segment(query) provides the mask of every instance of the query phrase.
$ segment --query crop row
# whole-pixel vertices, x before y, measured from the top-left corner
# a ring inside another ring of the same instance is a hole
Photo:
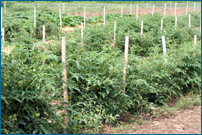
[[[171,16],[165,17],[162,31],[160,28],[162,16],[155,14],[153,16],[149,15],[137,20],[135,16],[126,14],[121,19],[120,14],[112,14],[106,15],[107,21],[106,25],[99,24],[89,25],[84,29],[84,47],[81,47],[80,27],[70,34],[59,30],[59,18],[55,19],[57,15],[52,12],[38,12],[37,30],[38,37],[33,37],[33,22],[31,12],[26,15],[18,14],[11,14],[4,17],[4,24],[6,29],[6,44],[15,45],[15,47],[9,55],[2,53],[1,70],[2,73],[1,78],[2,128],[2,133],[58,133],[59,130],[65,133],[80,133],[81,129],[93,128],[97,130],[105,123],[113,123],[119,119],[122,112],[129,112],[137,116],[137,109],[143,105],[143,110],[152,111],[155,106],[165,104],[174,96],[189,93],[190,91],[199,93],[201,85],[201,51],[200,40],[194,49],[193,38],[195,34],[201,40],[201,35],[198,29],[193,29],[188,27],[188,15],[178,17],[178,24],[175,30],[175,18]],[[125,36],[129,36],[129,59],[127,69],[127,74],[125,92],[123,87],[124,49]],[[63,107],[64,102],[53,108],[50,103],[54,100],[63,100],[63,82],[68,87],[68,108]],[[61,63],[61,37],[65,35],[67,39],[67,44],[66,48],[67,54],[65,63]],[[41,27],[44,23],[46,27],[47,38],[55,41],[47,43],[39,42],[36,40],[41,38]],[[55,114],[57,110],[68,110],[69,128],[65,128],[63,118],[64,114],[60,117]],[[192,28],[200,25],[199,14],[192,14]],[[166,36],[167,53],[164,55],[162,50],[161,35]],[[67,81],[64,82],[62,78],[62,68],[65,64],[67,68]],[[102,15],[93,19],[89,18],[88,24],[98,22],[102,22]],[[114,21],[117,21],[117,36],[115,41],[113,40],[114,30]],[[142,19],[144,22],[144,30],[143,35],[140,35],[140,28]],[[77,21],[79,25],[82,21],[83,17],[74,17]],[[115,42],[115,47],[111,46]],[[167,62],[163,61],[166,57]]]

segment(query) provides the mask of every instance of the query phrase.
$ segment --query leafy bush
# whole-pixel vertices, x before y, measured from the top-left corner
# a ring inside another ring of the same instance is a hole
[[[70,108],[67,110],[71,113],[69,114],[70,120],[70,126],[75,127],[98,127],[97,125],[101,126],[103,122],[113,121],[117,117],[118,117],[120,113],[126,109],[129,103],[127,103],[127,99],[123,93],[122,79],[123,75],[122,71],[123,65],[123,61],[113,56],[118,56],[120,52],[113,52],[113,48],[105,48],[105,51],[101,52],[97,52],[93,51],[91,52],[85,51],[68,55],[66,64],[67,68],[67,73],[68,78],[67,85],[69,91],[70,99]]]
[[[200,42],[197,46],[198,49],[194,48],[192,43],[185,43],[177,49],[175,47],[177,46],[172,46],[172,48],[168,50],[165,56],[161,54],[153,53],[155,54],[150,54],[151,56],[143,59],[132,54],[130,55],[129,60],[127,79],[127,87],[126,94],[130,95],[133,105],[130,110],[134,111],[134,106],[140,106],[142,102],[146,103],[151,102],[158,104],[165,104],[173,95],[177,95],[184,94],[190,92],[190,89],[194,90],[194,92],[199,92],[201,83],[200,79],[201,77],[201,64]],[[165,57],[168,60],[165,63]],[[195,55],[193,55],[195,51]]]
[[[2,133],[8,133],[6,134],[15,133],[21,134],[24,133],[28,133],[32,134],[39,133],[47,133],[45,134],[53,133],[57,133],[58,128],[64,127],[64,126],[56,115],[50,104],[49,104],[58,92],[55,88],[60,89],[60,81],[61,75],[56,71],[56,66],[50,65],[46,65],[46,60],[58,61],[54,55],[39,49],[38,49],[36,45],[33,46],[29,45],[21,45],[20,47],[16,47],[10,55],[2,54],[1,69],[2,74],[1,77],[1,118],[2,124],[1,129]],[[50,124],[49,121],[53,121]]]
[[[114,21],[110,21],[104,25],[100,24],[102,25],[97,24],[89,27],[84,28],[84,47],[90,51],[102,51],[101,48],[102,45],[112,45],[115,41],[115,46],[119,48],[122,52],[124,52],[125,40],[125,36],[130,36],[129,40],[130,46],[132,46],[136,48],[134,52],[136,55],[145,56],[149,56],[150,51],[153,51],[153,48],[157,46],[158,47],[162,47],[162,42],[161,37],[163,34],[166,38],[167,47],[169,48],[169,44],[181,44],[185,42],[190,41],[193,39],[194,35],[198,35],[197,36],[200,41],[201,37],[200,31],[195,29],[190,29],[188,26],[188,22],[186,27],[177,27],[176,31],[175,28],[173,21],[174,21],[174,17],[170,16],[168,16],[169,20],[164,21],[165,26],[164,26],[162,32],[160,29],[161,20],[161,16],[160,16],[156,14],[153,16],[148,15],[142,19],[144,22],[144,30],[143,35],[140,35],[141,21],[142,20],[138,20],[133,16],[125,16],[121,19],[116,20],[117,24],[116,41],[112,40],[114,39]],[[80,43],[80,30],[76,30],[75,33],[70,33],[72,34],[67,37],[70,38],[76,37],[75,41]],[[199,20],[193,20],[194,27],[195,26],[200,25]],[[181,16],[183,17],[178,17],[178,21],[182,20],[183,18],[188,16]],[[196,18],[200,15],[196,14]],[[116,19],[116,14],[114,16]]]

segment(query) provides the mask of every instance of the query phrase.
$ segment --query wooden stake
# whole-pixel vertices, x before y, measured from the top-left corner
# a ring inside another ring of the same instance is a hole
[[[34,7],[34,36],[36,36],[36,7]]]
[[[86,23],[85,25],[86,19],[86,6],[84,6],[84,29],[86,25]]]
[[[196,48],[197,40],[197,35],[194,35],[194,48]],[[196,55],[196,53],[194,52],[195,57]]]
[[[104,7],[104,26],[105,24],[105,5]]]
[[[166,52],[166,47],[165,36],[162,36],[162,40],[163,48],[164,55],[165,55],[167,51]],[[167,59],[165,59],[165,62],[167,62]]]
[[[161,19],[161,31],[163,28],[163,19]]]
[[[194,1],[194,13],[195,11],[195,5],[196,3]]]
[[[187,2],[186,13],[187,15],[188,9],[188,0]]]
[[[132,4],[130,4],[130,14],[132,14]]]
[[[3,26],[3,8],[1,6],[1,30]]]
[[[164,14],[164,18],[165,18],[166,12],[166,4],[165,2]]]
[[[45,25],[43,25],[43,42],[45,42]]]
[[[4,1],[4,11],[6,15],[6,1]]]
[[[153,16],[154,12],[154,6],[153,4],[152,16]]]
[[[175,2],[175,17],[177,14],[176,15],[177,6],[177,2]]]
[[[60,21],[60,29],[62,29],[62,19],[61,8],[59,8]]]
[[[191,29],[191,14],[189,14],[189,26]]]
[[[143,21],[141,21],[141,35],[143,35]]]
[[[136,19],[138,19],[138,5],[137,3],[136,15]]]
[[[197,40],[197,35],[194,35],[194,44],[196,48]]]
[[[121,19],[123,16],[123,6],[121,6]]]
[[[63,12],[65,15],[65,3],[63,3]]]
[[[128,56],[129,42],[129,36],[126,36],[125,39],[125,65],[124,70],[123,83],[124,90],[123,93],[125,93],[126,83],[126,78],[127,70],[128,60]]]
[[[34,27],[36,27],[36,7],[34,7]]]
[[[114,23],[114,42],[113,46],[115,47],[116,35],[116,20]]]
[[[3,42],[1,48],[4,49],[4,45],[5,37],[5,32],[4,28],[1,29],[2,33],[2,40]]]
[[[65,63],[66,57],[66,38],[64,35],[62,38],[62,62]],[[68,104],[68,90],[65,83],[64,83],[63,84],[63,88],[64,102],[67,102]],[[65,65],[63,68],[63,78],[64,82],[68,81],[67,80],[67,70]],[[65,125],[68,126],[68,122],[69,120],[67,116],[65,116]],[[68,107],[68,105],[64,105],[64,108],[66,108]],[[68,116],[68,113],[66,109],[65,110],[65,112]]]
[[[177,27],[177,17],[175,17],[175,30]]]
[[[165,36],[162,36],[162,39],[163,51],[165,55],[167,51],[166,52],[166,47]]]
[[[83,23],[81,23],[81,45],[83,48]]]
[[[5,31],[3,27],[2,29],[2,39],[4,42],[5,38]]]

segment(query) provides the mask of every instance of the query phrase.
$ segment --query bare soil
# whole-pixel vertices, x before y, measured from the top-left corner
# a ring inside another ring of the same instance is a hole
[[[102,134],[148,134],[201,134],[201,106],[191,106],[189,107],[183,111],[179,112],[181,111],[176,112],[172,115],[166,115],[164,114],[156,118],[152,118],[152,121],[140,121],[140,124],[128,124],[123,127],[125,128],[112,128],[109,126],[105,126],[105,128]],[[126,116],[130,117],[129,115]]]
[[[138,13],[139,17],[143,16],[144,15],[152,14],[152,8],[139,8]],[[103,15],[103,11],[95,12],[88,12],[86,8],[86,16],[87,18],[90,17],[98,16]],[[186,13],[186,8],[184,8],[178,7],[176,11],[176,15],[178,16],[182,15]],[[166,11],[166,15],[175,15],[175,9],[174,7],[172,8],[167,8]],[[161,15],[164,15],[164,8],[155,8],[154,11],[154,13],[157,13]],[[84,16],[84,12],[78,12],[76,13],[67,13],[65,14],[69,15]],[[117,10],[115,11],[108,11],[104,12],[107,14],[112,13],[121,13],[121,10]],[[130,13],[130,10],[128,9],[123,9],[123,13]],[[201,8],[200,7],[196,7],[195,10],[197,12],[201,11]],[[132,9],[132,14],[135,15],[136,15],[136,9]],[[193,13],[194,9],[195,8],[188,8],[188,12],[192,11]]]
[[[142,125],[139,125],[134,132],[131,132],[131,134],[201,134],[201,106],[199,107],[191,107],[182,112],[176,112],[174,117],[170,118],[166,118],[162,117],[155,120],[151,123],[146,124]]]

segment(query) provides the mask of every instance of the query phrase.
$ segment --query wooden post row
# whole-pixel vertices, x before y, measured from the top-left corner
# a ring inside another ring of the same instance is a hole
[[[64,35],[62,38],[62,62],[65,63],[66,57],[66,38]],[[68,104],[68,90],[65,83],[64,83],[63,84],[63,88],[64,102],[67,102]],[[66,64],[63,68],[63,78],[64,82],[68,81],[67,80],[67,73]],[[68,122],[69,120],[67,116],[65,116],[65,125],[68,126]],[[64,104],[64,108],[66,108],[69,106],[65,105]],[[65,109],[65,113],[68,115],[67,109],[66,111]]]
[[[129,42],[129,36],[126,36],[125,39],[125,65],[124,70],[123,83],[124,90],[123,93],[125,93],[126,83],[126,78],[127,70],[128,60],[128,56]]]

